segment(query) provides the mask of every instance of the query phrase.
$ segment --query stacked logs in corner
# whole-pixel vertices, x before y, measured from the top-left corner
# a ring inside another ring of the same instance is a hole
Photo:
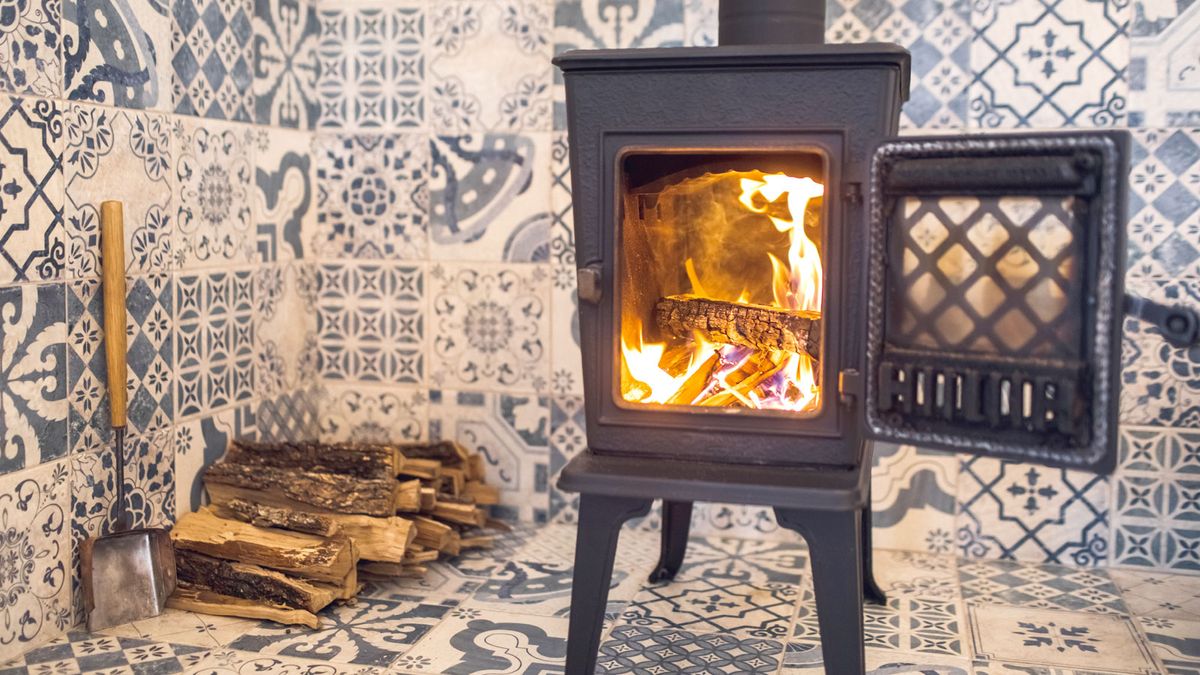
[[[259,442],[239,440],[232,442],[225,456],[205,470],[204,481],[211,505],[181,517],[171,533],[176,551],[178,588],[167,604],[179,609],[319,627],[317,612],[333,602],[351,600],[362,588],[361,580],[373,577],[420,577],[427,571],[425,565],[443,554],[454,556],[466,549],[491,546],[487,506],[498,503],[498,490],[484,483],[482,458],[449,441],[426,444],[387,444],[292,442]]]

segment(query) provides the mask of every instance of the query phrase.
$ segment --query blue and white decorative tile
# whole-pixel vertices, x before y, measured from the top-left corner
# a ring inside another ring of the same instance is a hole
[[[683,14],[684,34],[684,46],[700,47],[716,46],[718,42],[718,16],[719,0],[684,0]]]
[[[1200,423],[1200,348],[1179,349],[1166,342],[1157,327],[1133,317],[1125,317],[1121,360],[1122,380],[1120,406],[1120,419],[1123,424],[1171,427],[1189,427]],[[1169,305],[1200,306],[1200,281],[1131,278],[1127,286],[1129,293]]]
[[[269,655],[286,656],[334,662],[386,667],[420,640],[447,612],[446,606],[408,603],[361,597],[352,604],[338,604],[321,614],[326,626],[317,631],[295,626],[282,626],[274,622],[264,621],[230,644],[229,648]]]
[[[253,50],[254,65],[253,84],[255,113],[254,120],[256,124],[299,129],[314,129],[319,111],[316,89],[318,67],[316,53],[319,30],[315,3],[307,0],[255,0],[253,24],[254,33]]]
[[[780,527],[775,519],[773,510],[769,507],[736,504],[714,503],[698,503],[694,505],[691,534],[694,536],[730,537],[757,540],[778,540],[796,542],[803,542],[802,537],[795,532]]]
[[[255,309],[253,317],[255,324],[256,394],[271,398],[312,385],[317,379],[317,317],[311,309],[317,305],[317,286],[315,265],[294,262],[280,264],[264,265],[254,272],[254,293]]]
[[[1130,278],[1153,277],[1169,279],[1194,278],[1199,277],[1200,237],[1200,131],[1185,129],[1132,129],[1128,242],[1128,274]]]
[[[101,268],[99,206],[105,200],[116,198],[122,201],[125,226],[126,269],[130,274],[169,271],[173,262],[171,249],[175,214],[171,209],[172,136],[167,118],[163,115],[84,104],[72,104],[66,111],[63,161],[66,189],[65,222],[68,248],[67,275],[73,278],[99,277]]]
[[[972,648],[977,659],[1044,668],[1055,667],[1090,672],[1100,663],[1106,671],[1149,675],[1158,673],[1148,647],[1139,635],[1137,627],[1129,617],[1109,614],[1084,613],[989,604],[969,604],[968,610]]]
[[[1164,666],[1168,675],[1194,675],[1200,671],[1200,621],[1190,621],[1145,617],[1140,617],[1139,621],[1142,630],[1151,644],[1151,649]]]
[[[67,0],[63,2],[62,49],[64,99],[75,101],[87,101],[127,108],[169,110],[171,102],[171,19],[168,2],[156,0],[134,0],[127,2],[108,0]]]
[[[129,637],[117,637],[93,634],[83,630],[74,630],[44,646],[28,651],[21,660],[9,665],[14,667],[14,672],[57,673],[114,673],[127,672],[150,673],[168,673],[181,672],[207,653],[202,647],[165,643]],[[10,671],[0,668],[0,673],[8,675]]]
[[[424,293],[425,275],[421,267],[393,264],[325,263],[318,266],[317,275],[317,365],[320,376],[326,380],[337,380],[419,384],[424,381],[425,361],[423,350],[425,331]]]
[[[466,0],[452,3],[437,3],[429,8],[427,52],[429,56],[428,78],[430,126],[439,134],[459,134],[471,131],[550,131],[553,117],[551,56],[553,51],[554,18],[549,3],[537,0]],[[493,63],[504,64],[503,68],[481,68],[479,58],[482,53]]]
[[[783,659],[784,644],[774,640],[726,634],[705,634],[670,628],[656,628],[638,625],[616,625],[601,645],[597,663],[597,672],[627,674],[664,673],[672,672],[723,673],[744,675],[773,674],[777,672]]]
[[[127,402],[127,423],[131,435],[153,432],[171,425],[174,409],[174,355],[173,282],[169,274],[134,276],[126,280]],[[105,329],[103,322],[101,283],[98,278],[76,280],[68,284],[67,303],[69,402],[69,432],[72,451],[78,453],[109,447],[112,438],[108,391],[108,373],[104,349]]]
[[[567,563],[526,560],[510,560],[480,585],[472,597],[471,606],[475,608],[541,616],[567,617],[570,611],[573,565]],[[613,571],[607,602],[607,616],[616,616],[640,590],[643,576],[623,567],[620,560]]]
[[[243,438],[255,439],[257,435],[255,411],[249,404],[229,408],[212,415],[178,424],[175,428],[176,439],[175,500],[177,511],[181,513],[195,511],[207,501],[203,497],[202,470],[224,455],[231,440]]]
[[[1113,559],[1116,564],[1194,571],[1200,571],[1200,434],[1191,430],[1122,426],[1119,463],[1115,478],[1113,515],[1115,531]]]
[[[249,122],[254,121],[254,32],[253,28],[254,0],[223,0],[219,2],[204,2],[200,0],[171,0],[173,18],[172,27],[172,94],[174,112],[201,117]]]
[[[470,675],[483,672],[498,672],[528,675],[558,672],[565,662],[567,619],[524,615],[461,606],[450,610],[445,619],[430,631],[418,645],[395,662],[393,668],[408,672],[453,675]]]
[[[957,559],[948,555],[937,555],[913,551],[878,549],[873,550],[873,575],[880,588],[890,595],[950,601],[961,597],[957,567]]]
[[[62,167],[63,115],[57,104],[50,101],[4,97],[0,102],[0,166],[6,167],[4,180],[6,186],[0,198],[0,283],[59,279],[65,264],[63,221],[64,188]]]
[[[786,583],[799,584],[804,578],[808,557],[806,548],[797,542],[781,541],[760,541],[722,537],[701,537],[691,536],[689,541],[684,561],[677,575],[678,579],[705,578],[721,583],[725,581],[746,582],[754,584]]]
[[[317,144],[318,228],[311,245],[318,256],[328,258],[385,259],[420,259],[426,257],[428,249],[429,173],[429,143],[425,135],[411,133],[386,135],[320,136]]]
[[[1136,616],[1185,621],[1200,621],[1200,575],[1177,574],[1155,571],[1141,571],[1129,569],[1112,569],[1108,572],[1120,589],[1130,613]]]
[[[909,99],[902,108],[901,129],[952,129],[964,127],[967,117],[967,93],[972,78],[970,48],[972,34],[970,4],[962,1],[918,0],[891,4],[869,0],[837,0],[828,6],[826,38],[828,42],[892,42],[905,47],[913,56]]]
[[[485,460],[487,482],[497,486],[501,492],[500,506],[493,508],[493,515],[513,520],[545,522],[548,510],[549,402],[547,397],[532,395],[433,390],[430,394],[429,440],[454,439],[470,450],[481,454]]]
[[[1129,124],[1133,126],[1200,126],[1200,79],[1195,65],[1200,57],[1195,37],[1200,30],[1200,10],[1192,0],[1134,0],[1130,30],[1130,63],[1127,76],[1130,81]]]
[[[64,456],[68,452],[67,429],[68,406],[67,399],[66,310],[63,284],[44,284],[0,287],[0,428],[3,444],[0,454],[0,475],[36,466]]]
[[[978,675],[979,671],[973,670],[969,659],[945,655],[910,653],[869,648],[865,650],[866,669],[867,675]],[[783,659],[784,665],[780,675],[819,675],[825,673],[822,650],[819,646],[805,643],[787,644]],[[1038,671],[1036,675],[1070,675],[1062,673],[1049,674]],[[1024,675],[1032,675],[1027,670]]]
[[[432,142],[429,191],[431,258],[454,261],[488,261],[518,263],[546,262],[550,257],[549,244],[553,218],[551,212],[551,176],[546,167],[551,157],[551,138],[549,134],[476,133],[468,135],[435,137]]]
[[[424,89],[426,64],[423,49],[427,22],[425,3],[411,0],[366,0],[347,6],[322,5],[319,9],[319,28],[317,93],[319,106],[319,127],[324,128],[376,130],[391,130],[423,126],[426,119]],[[479,68],[479,72],[492,72],[486,68]]]
[[[446,563],[462,574],[479,579],[483,581],[491,578],[505,568],[509,562],[525,558],[545,563],[564,563],[571,566],[572,562],[570,554],[565,559],[560,556],[545,556],[538,554],[531,556],[525,556],[527,545],[548,525],[533,523],[510,523],[508,531],[496,536],[491,548],[473,548],[465,550],[455,557],[448,559]]]
[[[498,389],[504,391],[544,392],[548,387],[548,369],[549,323],[548,319],[549,279],[545,266],[486,264],[435,264],[430,271],[430,384],[437,387]]]
[[[253,652],[234,650],[226,647],[194,653],[180,658],[185,673],[234,673],[241,675],[381,675],[385,670],[372,666],[358,666],[351,664],[338,664],[317,660],[277,656],[266,656]],[[180,645],[171,645],[177,649]]]
[[[874,649],[910,653],[933,654],[955,657],[967,656],[967,647],[963,640],[962,621],[962,602],[958,598],[936,599],[898,593],[892,595],[885,606],[864,605],[865,646]],[[793,644],[817,646],[820,639],[816,606],[810,587],[806,587],[801,601],[793,636]]]
[[[964,600],[974,603],[1002,604],[1043,609],[1060,609],[1081,612],[1128,614],[1130,610],[1122,599],[1120,590],[1102,569],[1083,569],[1053,565],[1035,565],[1006,561],[965,561],[957,568]]]
[[[55,0],[30,0],[8,6],[3,16],[3,28],[0,32],[0,89],[20,94],[28,94],[44,97],[58,97],[61,93],[62,64],[60,54],[61,28],[61,4]]]
[[[674,628],[696,633],[736,633],[746,636],[778,640],[787,639],[795,606],[800,597],[799,587],[795,584],[774,582],[754,583],[737,580],[701,576],[674,581],[670,584],[643,588],[620,616],[621,623],[658,628]]]
[[[874,461],[871,492],[874,547],[919,550],[939,554],[951,553],[955,547],[954,535],[956,500],[960,463],[955,454],[884,443],[874,443],[873,453]]]
[[[578,495],[561,491],[557,486],[558,477],[562,470],[573,457],[586,449],[586,422],[583,396],[555,396],[551,399],[550,422],[550,450],[549,471],[551,476],[549,498],[549,520],[554,523],[575,524],[578,520]]]
[[[224,646],[250,629],[257,626],[259,622],[240,618],[201,614],[168,608],[157,616],[132,622],[101,631],[103,635],[121,638],[133,638],[180,646],[188,645],[210,649]]]
[[[551,299],[551,389],[556,396],[583,396],[582,358],[575,265],[551,265],[552,282]]]
[[[252,193],[254,182],[254,148],[250,134],[245,128],[236,125],[192,120],[177,120],[173,131],[175,156],[173,199],[177,211],[175,227],[176,236],[173,247],[177,268],[183,270],[251,263],[256,260]]]
[[[254,271],[231,271],[192,275],[180,275],[175,278],[176,346],[176,413],[179,418],[201,415],[233,403],[249,400],[256,395],[256,328],[255,324],[256,290]]]
[[[987,0],[972,5],[971,18],[974,34],[970,44],[970,66],[976,77],[969,87],[968,124],[976,128],[1006,128],[1017,127],[1058,128],[1066,126],[1109,127],[1122,124],[1129,90],[1124,74],[1129,55],[1128,26],[1130,14],[1129,4],[1118,0],[1091,0],[1083,3],[1064,0]]]
[[[550,150],[551,174],[552,179],[550,197],[552,220],[550,232],[550,262],[564,266],[574,266],[576,261],[575,254],[574,227],[569,144],[566,132],[556,131],[552,136],[552,144]]]
[[[4,560],[4,574],[0,576],[0,594],[6,599],[0,607],[0,664],[29,649],[56,637],[72,624],[70,571],[71,553],[68,519],[71,489],[68,462],[63,460],[44,464],[19,473],[0,476],[0,529],[6,533],[0,541],[0,560]]]
[[[323,391],[319,384],[309,383],[308,385],[282,392],[273,397],[260,398],[255,415],[260,440],[277,441],[300,441],[316,439],[319,435],[321,414],[318,406],[323,399]]]
[[[317,214],[317,193],[311,133],[267,128],[257,130],[255,153],[255,189],[254,212],[257,246],[257,260],[262,263],[306,258],[306,245],[316,231]]]
[[[424,439],[428,416],[428,398],[425,391],[416,386],[374,385],[357,382],[352,383],[330,382],[325,385],[325,398],[320,410],[319,432],[322,439],[330,442],[353,441],[382,442],[415,441]]]
[[[964,457],[958,487],[957,543],[961,556],[971,558],[993,558],[1090,566],[1104,564],[1108,559],[1110,484],[1107,477],[1083,472],[1049,468],[981,457]]]
[[[365,575],[360,580],[366,584],[359,597],[377,598],[387,600],[413,602],[430,605],[457,606],[467,601],[484,580],[467,574],[448,561],[437,561],[426,565],[427,572],[419,577],[389,577],[371,578]]]

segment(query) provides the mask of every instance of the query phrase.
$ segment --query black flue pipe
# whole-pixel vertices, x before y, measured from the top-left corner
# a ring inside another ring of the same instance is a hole
[[[819,44],[824,42],[825,20],[825,0],[720,0],[719,11],[719,44],[724,46],[743,45],[797,44]]]

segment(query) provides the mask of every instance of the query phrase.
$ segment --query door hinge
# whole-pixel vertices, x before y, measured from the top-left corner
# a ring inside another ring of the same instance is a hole
[[[861,204],[863,200],[861,184],[856,182],[846,183],[843,192],[843,198],[847,205],[852,206],[857,206]]]
[[[602,272],[599,264],[591,264],[577,270],[577,286],[578,298],[582,301],[594,304],[598,304],[602,297]]]
[[[1200,318],[1194,310],[1181,306],[1170,306],[1137,296],[1126,294],[1124,298],[1124,314],[1136,317],[1157,327],[1167,342],[1178,348],[1188,348],[1200,342]]]
[[[841,402],[846,405],[850,405],[857,399],[861,398],[863,394],[863,380],[860,372],[856,369],[847,369],[839,371],[838,377],[838,389]]]

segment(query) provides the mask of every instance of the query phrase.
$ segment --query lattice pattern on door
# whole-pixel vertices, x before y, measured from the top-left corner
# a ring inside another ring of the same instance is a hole
[[[1082,261],[1079,254],[1083,241],[1074,209],[1075,197],[997,196],[906,196],[895,202],[889,245],[891,299],[888,313],[888,342],[897,348],[946,349],[1012,357],[1076,357],[1080,354]]]

